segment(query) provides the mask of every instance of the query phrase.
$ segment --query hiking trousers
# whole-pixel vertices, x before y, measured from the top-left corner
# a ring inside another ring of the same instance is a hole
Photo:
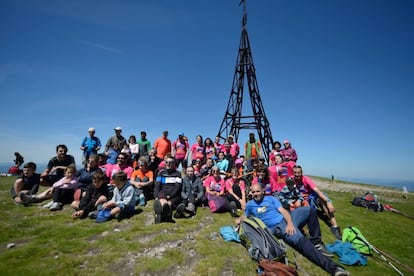
[[[295,226],[296,233],[292,235],[285,233],[287,224],[284,219],[274,227],[273,233],[278,237],[282,239],[302,254],[311,261],[325,270],[330,273],[336,270],[337,264],[324,255],[314,247],[321,242],[321,233],[318,218],[315,209],[309,206],[306,207],[300,207],[290,212],[294,226]],[[308,227],[310,238],[306,238],[299,229],[302,229],[306,224]]]
[[[305,225],[307,225],[309,231],[310,239],[314,245],[321,243],[321,234],[320,227],[318,219],[316,212],[313,208],[308,206],[304,207],[300,207],[290,212],[294,226],[295,226],[296,233],[292,235],[285,234],[287,224],[284,219],[274,227],[273,233],[279,238],[281,238],[290,244],[297,244],[302,237],[304,237],[302,230]]]

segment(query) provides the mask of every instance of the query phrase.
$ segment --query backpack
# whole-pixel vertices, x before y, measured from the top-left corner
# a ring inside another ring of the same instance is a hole
[[[296,270],[292,267],[286,264],[279,262],[266,259],[262,259],[259,263],[259,267],[258,269],[259,275],[264,276],[297,276],[298,274]]]
[[[371,192],[367,192],[361,197],[356,197],[352,200],[352,204],[356,206],[360,206],[376,212],[381,211],[385,210],[384,209],[383,205],[378,201],[378,197],[375,193]]]
[[[350,242],[355,249],[359,252],[366,255],[371,255],[372,253],[370,246],[365,242],[365,238],[357,227],[350,226],[342,230],[342,242]]]
[[[273,234],[260,219],[255,217],[250,216],[247,218],[243,219],[241,223],[239,228],[239,232],[241,243],[247,250],[250,257],[258,262],[263,259],[276,260],[286,259],[286,247],[283,241],[276,238]]]

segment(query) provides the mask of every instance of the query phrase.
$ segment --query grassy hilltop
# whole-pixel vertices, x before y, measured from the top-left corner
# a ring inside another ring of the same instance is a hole
[[[255,275],[256,263],[250,259],[245,248],[235,242],[224,242],[219,233],[219,227],[234,224],[234,219],[228,214],[211,214],[207,208],[200,208],[196,217],[191,219],[180,219],[173,223],[153,224],[152,201],[131,219],[118,222],[114,220],[99,225],[90,219],[76,220],[71,219],[72,209],[66,205],[62,211],[52,212],[42,208],[41,204],[28,207],[17,206],[12,202],[9,190],[15,177],[0,177],[0,184],[0,225],[1,229],[0,242],[0,275],[188,275]],[[340,226],[357,226],[370,243],[406,265],[414,268],[414,255],[412,247],[414,243],[414,220],[398,214],[387,211],[376,213],[351,205],[350,200],[364,190],[374,190],[379,187],[340,182],[328,184],[332,187],[326,189],[337,210],[336,216]],[[382,203],[391,205],[396,209],[407,214],[414,215],[414,196],[411,192],[407,198],[403,198],[400,191],[389,189],[378,189],[377,193]],[[376,253],[368,259],[368,266],[358,267],[346,267],[353,275],[398,275],[390,266],[382,260]],[[328,275],[290,248],[288,254],[292,266],[295,259],[299,267],[298,271],[300,275]],[[328,227],[320,220],[324,243],[334,243],[334,238]],[[393,263],[406,275],[414,275],[395,262]],[[315,178],[318,184],[324,180]]]

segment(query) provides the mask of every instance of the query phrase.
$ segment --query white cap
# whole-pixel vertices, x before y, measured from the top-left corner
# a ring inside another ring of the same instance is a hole
[[[88,132],[95,132],[95,128],[91,127],[88,129]]]
[[[122,128],[118,126],[119,127],[115,127],[114,130],[117,131],[121,131],[122,129]]]

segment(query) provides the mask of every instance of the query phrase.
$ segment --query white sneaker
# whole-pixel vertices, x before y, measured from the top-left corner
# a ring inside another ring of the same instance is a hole
[[[50,208],[48,209],[51,211],[56,211],[61,209],[61,207],[59,203],[57,202],[53,202]]]
[[[42,207],[46,209],[49,209],[52,205],[54,203],[53,200],[44,205]]]

